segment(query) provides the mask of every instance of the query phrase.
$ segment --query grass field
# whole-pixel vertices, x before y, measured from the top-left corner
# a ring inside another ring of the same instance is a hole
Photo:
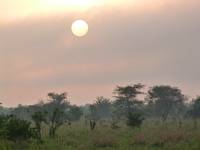
[[[200,150],[200,128],[194,129],[193,122],[191,121],[185,121],[181,128],[177,123],[173,121],[169,121],[164,124],[160,122],[156,121],[149,121],[144,122],[143,126],[139,129],[132,129],[122,125],[119,129],[112,129],[107,125],[98,125],[96,129],[92,132],[84,123],[78,122],[79,123],[74,123],[70,126],[64,125],[58,130],[56,138],[52,139],[48,138],[48,128],[46,127],[43,128],[43,135],[44,143],[39,145],[35,140],[16,142],[16,143],[8,141],[1,140],[0,145],[0,150]]]

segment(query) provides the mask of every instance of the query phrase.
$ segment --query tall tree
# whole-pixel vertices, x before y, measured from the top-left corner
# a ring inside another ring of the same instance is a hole
[[[139,83],[140,84],[136,84],[131,86],[117,86],[117,87],[114,91],[115,96],[116,100],[114,103],[115,107],[116,107],[121,110],[121,114],[123,112],[126,116],[132,112],[133,112],[134,108],[137,104],[141,104],[142,102],[137,99],[137,96],[140,94],[145,94],[141,91],[144,87],[144,85],[143,85]]]
[[[147,98],[146,98],[148,102],[152,105],[154,105],[154,110],[156,114],[157,115],[162,118],[163,122],[164,121],[170,116],[168,115],[175,113],[176,109],[177,109],[181,108],[179,106],[183,104],[185,100],[185,96],[184,96],[179,88],[175,87],[168,86],[162,85],[160,86],[155,86],[151,88],[148,92]]]
[[[111,117],[111,104],[110,99],[105,98],[101,96],[102,97],[97,97],[95,104],[94,104],[97,110],[97,114],[100,119],[107,119]]]
[[[48,112],[48,120],[47,120],[50,126],[50,128],[49,133],[50,137],[54,137],[55,135],[56,130],[65,122],[66,118],[65,112],[68,108],[69,106],[69,102],[67,100],[67,94],[65,93],[58,94],[56,93],[49,93],[48,95],[49,99],[49,103],[45,104],[44,107],[46,107],[46,111]]]

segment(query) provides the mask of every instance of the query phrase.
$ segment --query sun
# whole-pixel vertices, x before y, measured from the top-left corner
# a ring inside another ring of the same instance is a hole
[[[77,20],[73,22],[71,28],[73,34],[78,37],[82,37],[86,35],[87,35],[89,27],[87,22],[83,20]]]

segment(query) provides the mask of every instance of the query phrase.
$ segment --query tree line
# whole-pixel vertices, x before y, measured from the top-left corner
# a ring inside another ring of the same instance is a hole
[[[32,138],[37,140],[38,142],[42,142],[42,125],[45,124],[49,130],[49,136],[54,139],[57,129],[63,125],[67,125],[69,126],[76,121],[84,121],[86,126],[93,130],[97,127],[97,124],[102,125],[109,126],[114,129],[120,128],[121,124],[126,125],[132,128],[140,128],[145,119],[155,119],[160,120],[164,123],[168,120],[172,120],[176,122],[179,127],[181,127],[184,120],[189,119],[193,120],[194,124],[194,127],[197,127],[198,120],[200,117],[200,96],[198,96],[194,99],[190,100],[179,88],[166,85],[157,85],[152,87],[146,92],[144,92],[144,85],[139,83],[140,84],[136,84],[125,86],[118,86],[114,89],[112,100],[101,96],[96,98],[93,104],[89,104],[82,106],[78,106],[70,104],[66,93],[49,93],[46,103],[42,101],[37,104],[29,106],[24,106],[20,105],[16,108],[4,111],[5,109],[1,106],[0,125],[0,137],[11,140]],[[140,95],[143,95],[142,100]]]

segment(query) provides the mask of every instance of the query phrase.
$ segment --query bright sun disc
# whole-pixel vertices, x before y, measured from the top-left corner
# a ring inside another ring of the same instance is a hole
[[[89,28],[87,23],[83,20],[77,20],[74,22],[73,23],[71,27],[72,33],[76,36],[80,37],[85,36],[88,32],[88,28]]]

